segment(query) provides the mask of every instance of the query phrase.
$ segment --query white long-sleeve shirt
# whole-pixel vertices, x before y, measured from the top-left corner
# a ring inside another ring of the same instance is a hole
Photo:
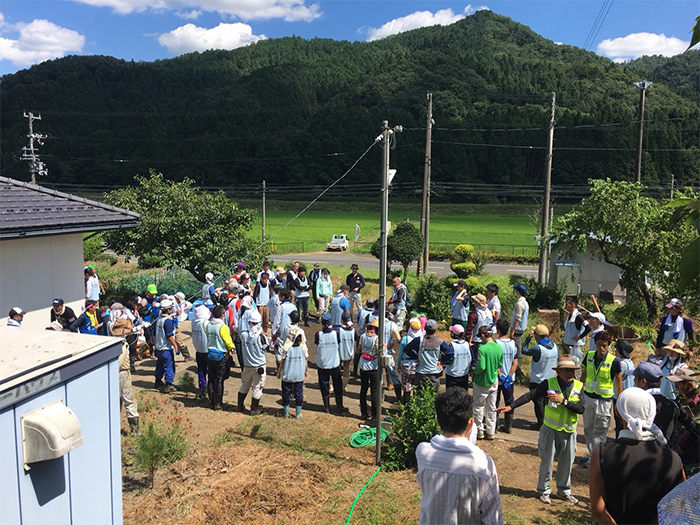
[[[448,438],[441,435],[433,436],[430,443],[420,443],[415,451],[418,465],[417,479],[422,495],[420,511],[420,524],[493,524],[502,525],[503,520],[496,467],[492,459],[467,438]]]

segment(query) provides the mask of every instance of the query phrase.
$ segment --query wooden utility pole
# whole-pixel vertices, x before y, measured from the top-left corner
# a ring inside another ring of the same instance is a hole
[[[637,152],[636,167],[636,182],[641,183],[642,154],[643,136],[644,121],[645,101],[645,95],[646,89],[650,88],[653,83],[646,81],[640,81],[633,84],[640,89],[639,124]]]
[[[546,280],[546,271],[548,255],[548,233],[550,209],[551,173],[552,168],[553,146],[555,118],[555,110],[556,94],[551,92],[551,110],[545,170],[545,180],[543,200],[542,221],[540,236],[540,253],[538,275],[538,284],[544,285]]]
[[[266,182],[264,179],[262,182],[262,243],[265,244],[266,230]]]
[[[428,91],[427,95],[428,101],[427,126],[425,156],[423,189],[420,230],[425,242],[423,255],[419,258],[418,271],[418,276],[427,273],[429,265],[429,232],[430,210],[430,190],[431,184],[430,180],[431,174],[431,142],[433,118],[432,117],[432,93]]]

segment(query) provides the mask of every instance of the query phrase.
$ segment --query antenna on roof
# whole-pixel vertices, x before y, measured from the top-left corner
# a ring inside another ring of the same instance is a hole
[[[34,145],[35,140],[39,145],[43,145],[43,139],[47,138],[47,136],[39,133],[34,133],[33,128],[33,120],[41,120],[41,115],[35,115],[31,112],[24,112],[24,117],[28,118],[29,132],[27,136],[29,139],[29,146],[22,147],[23,153],[21,160],[30,162],[31,183],[36,185],[36,175],[44,176],[48,176],[48,171],[43,162],[40,161],[37,148]]]

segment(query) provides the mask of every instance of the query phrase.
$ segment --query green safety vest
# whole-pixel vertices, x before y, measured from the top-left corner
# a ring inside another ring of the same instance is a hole
[[[586,383],[584,388],[585,392],[596,394],[603,398],[607,399],[612,398],[614,392],[613,381],[611,375],[611,367],[615,358],[609,351],[604,358],[596,371],[594,364],[595,350],[587,354],[586,359]]]
[[[557,402],[556,407],[551,407],[548,401],[545,407],[544,420],[544,424],[556,431],[563,431],[569,433],[575,432],[578,421],[578,414],[567,409],[565,405]],[[579,402],[581,390],[584,385],[578,380],[574,379],[572,388],[566,402]],[[556,376],[547,379],[548,385],[548,390],[554,390],[558,395],[563,395]]]

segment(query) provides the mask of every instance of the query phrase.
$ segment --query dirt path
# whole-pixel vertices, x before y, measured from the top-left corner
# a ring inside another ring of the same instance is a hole
[[[304,388],[305,401],[302,421],[282,419],[280,383],[273,375],[275,364],[273,355],[268,354],[268,376],[262,401],[264,415],[251,417],[233,411],[240,382],[240,369],[236,368],[226,383],[225,410],[218,412],[210,410],[207,403],[180,392],[166,396],[153,390],[154,359],[139,362],[132,381],[141,399],[149,399],[162,406],[179,405],[192,427],[190,434],[196,453],[157,473],[155,490],[149,489],[142,475],[128,468],[124,480],[124,515],[126,523],[202,523],[337,523],[344,522],[356,495],[375,470],[373,448],[353,449],[348,444],[349,437],[359,428],[359,380],[351,379],[344,404],[350,409],[350,418],[324,414],[315,368],[315,345],[310,344],[310,372]],[[539,503],[535,489],[539,460],[537,456],[537,432],[531,428],[535,417],[531,403],[517,410],[512,435],[499,433],[493,442],[479,442],[479,446],[492,456],[498,468],[505,522],[511,524],[540,523],[591,523],[588,505],[587,470],[577,463],[573,469],[572,492],[581,502],[576,506],[554,500],[548,507]],[[352,523],[417,523],[420,498],[413,471],[392,473],[382,471],[361,498],[353,514]],[[177,377],[186,371],[196,377],[196,366],[193,361],[185,363],[177,356]],[[385,410],[396,410],[394,392],[386,391]],[[578,456],[584,455],[583,430],[579,423]],[[634,356],[635,363],[644,356],[644,345],[637,345]],[[309,341],[321,326],[313,323],[306,331]],[[189,344],[189,322],[181,327]],[[525,392],[524,388],[516,386],[516,397]]]

